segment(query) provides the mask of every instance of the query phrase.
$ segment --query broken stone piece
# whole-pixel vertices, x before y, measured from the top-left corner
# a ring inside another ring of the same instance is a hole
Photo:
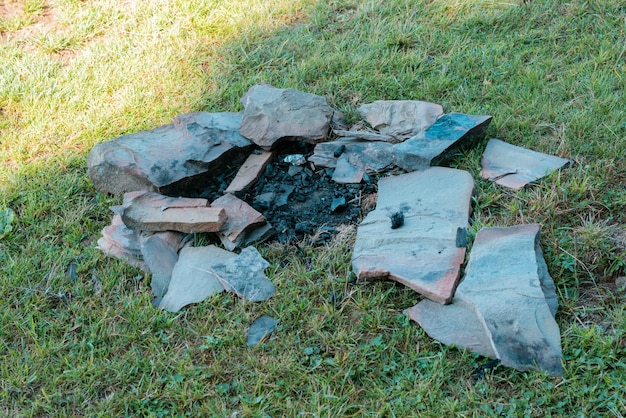
[[[225,191],[227,193],[236,193],[243,192],[250,188],[259,178],[268,163],[273,159],[273,152],[264,151],[259,154],[251,154],[242,165],[233,180]]]
[[[252,144],[237,132],[243,116],[239,113],[217,113],[197,112],[177,116],[173,123],[152,130],[125,135],[97,145],[91,151],[88,158],[88,173],[96,189],[103,193],[119,194],[135,190],[157,191],[166,194],[179,194],[186,184],[200,178],[207,180],[220,171],[221,166],[225,163],[230,163],[241,155],[245,155]]]
[[[372,127],[383,134],[398,138],[406,139],[419,133],[431,126],[443,113],[443,107],[435,103],[412,100],[379,100],[372,103],[365,104],[360,106],[357,111]]]
[[[343,158],[351,167],[355,167],[366,173],[370,174],[383,172],[393,166],[393,145],[385,142],[364,142],[352,139],[342,139],[344,140],[333,141],[317,144],[314,149],[314,154],[307,159],[319,167],[324,167],[335,168],[339,160]]]
[[[176,312],[189,304],[201,302],[214,294],[221,293],[225,289],[212,271],[212,267],[237,256],[236,254],[211,245],[203,247],[185,247],[180,252],[178,260],[172,271],[170,283],[166,293],[158,306],[170,312]]]
[[[142,235],[141,239],[142,253],[146,264],[151,274],[151,286],[154,297],[153,302],[153,306],[159,306],[162,297],[164,296],[168,289],[174,267],[178,260],[178,256],[179,246],[182,240],[182,234],[171,231],[152,234]],[[171,233],[180,238],[178,241],[169,236]]]
[[[474,179],[465,171],[441,167],[433,167],[426,170],[381,178],[378,185],[378,195],[376,209],[368,214],[358,227],[352,258],[352,267],[358,279],[389,279],[397,281],[440,303],[450,303],[459,277],[460,266],[464,259],[466,247],[457,247],[457,229],[468,227],[468,218]],[[393,229],[391,216],[399,212],[403,213],[404,221],[401,227]]]
[[[112,218],[111,224],[103,228],[102,232],[102,236],[97,242],[97,247],[107,255],[122,259],[137,267],[141,268],[142,270],[147,271],[147,267],[144,262],[139,239],[139,233],[130,229],[124,225],[120,215],[114,214]]]
[[[482,178],[495,181],[499,185],[516,190],[521,189],[529,183],[534,182],[540,178],[545,176],[556,170],[567,166],[571,161],[566,159],[525,149],[494,138],[489,141],[483,154],[481,163],[482,169],[480,174]]]
[[[250,245],[263,239],[269,238],[273,232],[271,226],[267,224],[265,217],[244,201],[230,194],[227,194],[213,201],[212,206],[224,208],[227,220],[217,234],[225,248],[231,251],[238,247]]]
[[[455,153],[463,149],[469,148],[484,137],[489,124],[493,120],[491,116],[468,115],[459,113],[450,113],[442,116],[427,129],[399,144],[394,145],[393,150],[395,164],[408,171],[421,170],[430,166],[444,163]]]
[[[225,211],[221,208],[209,207],[207,199],[175,198],[161,195],[151,192],[146,192],[134,195],[126,201],[121,211],[122,219],[125,225],[134,230],[151,231],[178,231],[187,233],[210,232],[216,232],[220,230],[226,220]]]
[[[393,136],[384,134],[366,131],[348,130],[333,130],[334,134],[340,137],[345,137],[352,138],[360,140],[369,141],[378,141],[394,143],[402,142]]]
[[[255,85],[244,96],[241,101],[245,109],[239,131],[242,135],[261,147],[268,150],[272,148],[276,142],[282,139],[295,139],[311,143],[315,143],[327,138],[330,128],[330,123],[334,112],[324,97],[291,89],[281,89],[266,85]]]
[[[363,170],[355,166],[350,163],[346,154],[342,154],[337,160],[336,166],[332,176],[332,180],[337,183],[344,184],[357,183],[361,183],[362,180],[365,173]]]
[[[270,335],[272,334],[276,327],[279,321],[267,315],[262,315],[253,322],[248,331],[247,342],[248,346],[255,346],[266,339]]]
[[[254,247],[245,247],[238,256],[229,259],[222,263],[212,267],[212,271],[216,276],[227,291],[233,292],[242,298],[255,302],[266,300],[276,292],[276,288],[263,272],[270,265],[258,252]]]
[[[448,345],[453,344],[488,357],[500,359],[503,365],[520,370],[542,370],[554,376],[561,376],[563,372],[560,333],[554,318],[558,305],[554,284],[548,272],[539,241],[539,225],[521,225],[505,228],[484,228],[477,234],[464,278],[457,290],[451,305],[442,306],[427,300],[422,301],[405,312],[414,320],[419,323],[430,336]]]

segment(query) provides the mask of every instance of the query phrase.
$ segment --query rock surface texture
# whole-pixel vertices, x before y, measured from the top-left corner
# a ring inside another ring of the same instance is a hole
[[[334,111],[328,104],[324,97],[291,89],[280,89],[267,85],[256,85],[251,88],[241,100],[245,109],[239,132],[262,148],[268,150],[274,147],[275,143],[282,139],[294,139],[306,142],[315,143],[324,139],[328,136]]]
[[[161,308],[171,312],[176,312],[185,306],[194,303],[198,303],[215,294],[222,292],[225,289],[211,270],[212,266],[222,263],[231,258],[237,254],[212,246],[205,247],[186,247],[181,250],[178,260],[171,274],[171,279],[166,293],[158,305]]]
[[[542,370],[554,376],[563,375],[560,333],[555,318],[558,303],[553,281],[548,272],[539,243],[539,225],[532,224],[501,228],[484,228],[477,234],[464,278],[458,287],[452,304],[444,306],[425,300],[405,312],[421,325],[430,336],[448,345],[453,344],[488,357],[500,359],[503,365],[520,370]]]
[[[464,260],[466,249],[464,245],[457,245],[457,235],[468,227],[468,218],[473,187],[473,179],[468,172],[449,168],[433,167],[426,170],[382,178],[378,186],[378,197],[376,209],[368,214],[358,227],[352,258],[353,270],[359,279],[393,279],[440,303],[449,303],[453,297],[459,276],[460,266]],[[398,213],[403,215],[402,226],[392,228],[392,216]]]
[[[211,270],[216,276],[227,291],[230,291],[245,299],[255,302],[263,301],[269,298],[276,292],[276,288],[263,272],[270,265],[258,252],[254,247],[245,247],[239,255],[217,265],[213,266]]]
[[[371,126],[382,134],[388,135],[400,140],[414,136],[423,131],[433,124],[443,113],[443,109],[440,105],[428,102],[411,100],[405,100],[389,101],[382,100],[362,105],[356,110]]]
[[[537,180],[555,171],[568,165],[570,160],[522,148],[494,138],[489,141],[483,154],[481,163],[482,169],[480,174],[482,178],[495,181],[499,185],[515,190],[519,190],[528,184]]]
[[[451,158],[453,154],[463,149],[469,148],[484,137],[492,116],[470,115],[458,113],[450,113],[442,116],[427,129],[401,143],[394,146],[393,152],[396,165],[408,171],[425,169],[429,166],[441,164]]]
[[[177,116],[173,123],[155,129],[122,136],[95,146],[91,151],[88,158],[88,173],[96,189],[101,192],[116,194],[138,190],[155,191],[167,194],[184,187],[184,183],[198,178],[209,177],[226,162],[230,162],[240,154],[247,154],[247,150],[251,145],[250,141],[241,136],[238,131],[242,118],[241,113],[216,113],[199,112]]]

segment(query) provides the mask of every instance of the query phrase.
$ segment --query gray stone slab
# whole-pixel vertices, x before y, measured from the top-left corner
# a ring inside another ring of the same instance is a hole
[[[409,138],[423,131],[433,124],[443,113],[443,107],[435,103],[412,100],[380,100],[372,103],[361,105],[357,110],[360,115],[375,129],[384,134],[389,135],[395,138]]]
[[[395,164],[408,171],[421,170],[433,165],[445,163],[456,153],[463,149],[469,148],[484,137],[492,116],[469,115],[458,113],[450,113],[442,116],[427,129],[399,144],[394,145],[393,151]]]
[[[211,296],[225,289],[212,271],[213,266],[220,264],[238,255],[211,245],[203,247],[185,247],[180,252],[179,258],[172,272],[167,292],[160,302],[159,307],[171,312],[176,312],[189,304],[201,302]]]
[[[261,147],[268,150],[272,148],[276,142],[282,139],[294,139],[314,143],[321,141],[328,136],[331,122],[334,111],[328,104],[324,97],[291,89],[280,89],[267,85],[255,85],[247,92],[241,101],[245,109],[239,131],[242,135]]]
[[[152,192],[137,193],[126,194],[124,204],[121,209],[121,216],[125,225],[134,230],[150,231],[154,232],[161,231],[178,231],[187,233],[210,232],[218,232],[226,221],[226,214],[222,208],[210,207],[206,199],[196,198],[169,197]],[[128,199],[128,195],[133,196]]]
[[[177,190],[197,178],[209,178],[221,174],[221,166],[226,162],[230,163],[240,154],[246,154],[251,142],[239,134],[238,129],[243,117],[240,113],[217,113],[197,112],[176,117],[173,123],[151,130],[125,135],[95,146],[91,151],[88,158],[88,173],[96,189],[101,192],[116,194],[137,190],[157,191],[167,194]]]
[[[254,247],[246,247],[239,255],[212,267],[212,271],[217,277],[227,291],[233,292],[242,298],[255,302],[266,300],[276,292],[276,288],[263,272],[270,265],[258,252]]]
[[[483,154],[481,163],[482,169],[480,174],[482,178],[494,181],[501,186],[517,190],[553,172],[570,164],[570,160],[522,148],[505,142],[498,139],[492,138],[489,141]]]
[[[307,159],[319,167],[324,167],[335,168],[339,159],[343,157],[350,165],[360,169],[366,173],[370,174],[383,172],[393,166],[393,145],[385,142],[366,142],[350,139],[334,141],[317,144],[314,149],[314,154]]]
[[[351,164],[345,154],[339,157],[334,171],[332,176],[332,180],[337,183],[346,184],[355,183],[359,183],[362,181],[365,171]]]
[[[420,302],[406,313],[420,324],[430,336],[447,344],[454,344],[493,358],[499,358],[503,365],[522,370],[542,370],[554,376],[562,376],[563,370],[559,328],[554,319],[557,303],[554,285],[548,273],[539,243],[539,225],[520,225],[506,228],[484,228],[477,235],[463,281],[458,287],[452,305],[440,307],[426,301]]]
[[[264,340],[270,335],[272,334],[279,322],[279,321],[267,315],[262,315],[253,322],[248,331],[247,342],[248,346],[255,346]]]
[[[153,302],[154,306],[159,306],[162,298],[166,293],[171,279],[172,272],[178,260],[178,248],[172,245],[167,239],[163,239],[159,234],[151,234],[153,235],[142,236],[141,241],[143,258],[151,274],[151,286],[154,297]]]
[[[440,303],[450,303],[459,278],[460,266],[464,260],[466,248],[457,244],[458,229],[468,228],[468,218],[473,187],[473,179],[468,172],[449,168],[433,167],[423,171],[381,178],[378,187],[378,197],[376,209],[368,214],[358,227],[352,258],[352,268],[359,279],[389,279],[397,281]],[[399,212],[404,215],[404,223],[400,227],[392,228],[391,216]]]

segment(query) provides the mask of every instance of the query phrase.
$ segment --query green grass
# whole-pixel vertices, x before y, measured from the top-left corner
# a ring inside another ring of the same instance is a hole
[[[595,2],[450,0],[182,1],[131,2],[60,0],[55,2],[9,1],[0,6],[0,413],[9,416],[119,416],[123,415],[262,416],[624,416],[626,376],[626,294],[613,291],[612,282],[626,273],[626,8],[620,0]],[[452,165],[470,171],[476,180],[471,237],[483,226],[535,222],[542,224],[542,245],[562,305],[556,319],[561,329],[565,366],[564,379],[499,367],[474,384],[470,376],[486,360],[434,341],[401,313],[421,299],[416,293],[392,283],[351,283],[349,270],[350,236],[323,249],[258,246],[272,265],[267,272],[280,292],[262,304],[244,303],[225,293],[174,315],[151,308],[149,278],[122,262],[104,257],[93,245],[110,218],[109,207],[121,199],[97,194],[86,174],[86,155],[96,143],[170,122],[177,114],[199,110],[240,111],[239,100],[251,85],[264,82],[323,95],[354,120],[357,105],[379,99],[418,99],[441,103],[447,111],[494,115],[488,136],[574,160],[574,166],[542,180],[538,186],[512,193],[477,178],[483,145],[456,157]],[[261,346],[251,349],[245,345],[246,329],[263,312],[281,319],[277,333]]]

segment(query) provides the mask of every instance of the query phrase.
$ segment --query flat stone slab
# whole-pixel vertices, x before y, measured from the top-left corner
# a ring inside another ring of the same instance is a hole
[[[379,100],[372,103],[362,105],[356,110],[372,127],[381,133],[399,139],[405,139],[414,136],[423,131],[433,124],[443,113],[443,107],[435,103],[412,100]]]
[[[430,166],[444,163],[460,150],[468,148],[484,138],[487,128],[493,117],[478,115],[469,115],[458,113],[450,113],[442,116],[427,129],[399,144],[394,145],[393,151],[395,164],[408,171],[422,170]]]
[[[570,160],[522,148],[494,138],[489,141],[483,154],[481,163],[482,169],[480,174],[482,178],[494,181],[500,185],[514,190],[518,190],[558,169],[562,168],[570,164]]]
[[[347,138],[342,140],[325,142],[316,145],[314,149],[314,154],[309,157],[308,161],[312,162],[318,167],[336,168],[339,160],[344,159],[352,166],[357,168],[366,173],[370,174],[383,172],[393,166],[393,145],[385,142],[365,142]]]
[[[254,247],[245,247],[238,256],[231,258],[220,264],[213,266],[211,270],[216,276],[227,291],[230,291],[245,299],[255,302],[266,300],[276,292],[276,288],[263,272],[270,265],[258,252]]]
[[[243,117],[242,113],[217,113],[197,112],[177,116],[172,123],[155,129],[122,136],[95,146],[91,151],[88,158],[88,173],[96,189],[103,193],[119,194],[136,190],[155,191],[165,193],[171,193],[196,178],[212,177],[213,173],[221,174],[221,166],[226,162],[232,162],[237,155],[247,153],[247,149],[253,144],[238,133],[238,129]]]
[[[139,241],[139,232],[131,230],[124,224],[120,215],[114,214],[112,218],[111,224],[103,228],[102,232],[102,236],[97,242],[97,247],[107,255],[122,259],[135,266],[147,271],[148,269],[143,260],[143,256],[141,250],[141,245]]]
[[[207,199],[193,198],[177,198],[165,196],[152,192],[136,194],[125,202],[121,211],[121,216],[125,225],[134,230],[151,231],[178,231],[187,233],[216,232],[221,229],[226,220],[226,214],[223,208],[209,207]]]
[[[562,355],[559,329],[554,318],[558,304],[553,281],[548,272],[539,243],[539,225],[534,224],[500,228],[483,228],[476,237],[464,279],[458,287],[452,304],[444,306],[425,300],[405,312],[412,319],[419,323],[430,336],[448,345],[453,344],[488,357],[500,359],[503,365],[520,370],[542,370],[554,376],[563,376]]]
[[[268,150],[272,148],[276,142],[282,139],[294,139],[312,143],[316,143],[324,139],[328,136],[334,111],[328,104],[324,97],[291,89],[281,89],[266,85],[255,85],[244,96],[241,101],[245,109],[239,131],[243,136],[249,139],[262,148]]]
[[[234,178],[228,187],[225,192],[234,194],[246,191],[249,188],[257,181],[262,174],[266,166],[273,158],[273,152],[264,151],[259,154],[251,154],[242,165]]]
[[[244,201],[231,194],[227,194],[213,201],[212,206],[224,208],[227,220],[217,234],[225,248],[231,251],[238,247],[246,246],[267,238],[273,233],[272,227],[267,222],[264,216]]]
[[[471,197],[474,183],[470,174],[465,171],[441,167],[433,167],[426,170],[395,176],[380,178],[378,186],[378,197],[376,209],[368,214],[358,227],[352,258],[352,268],[359,279],[389,279],[397,281],[440,303],[448,303],[452,300],[459,276],[460,266],[464,260],[466,249],[459,237],[467,229]],[[392,225],[392,216],[398,213],[403,215],[403,225]]]
[[[225,289],[212,271],[213,266],[220,264],[238,255],[211,245],[202,247],[186,247],[181,249],[178,260],[173,269],[170,282],[166,293],[158,306],[170,312],[176,312],[189,304],[201,302],[215,294],[222,292]]]
[[[262,315],[253,322],[248,331],[247,342],[248,346],[255,346],[266,339],[270,335],[272,334],[279,322],[279,321],[267,315]]]

